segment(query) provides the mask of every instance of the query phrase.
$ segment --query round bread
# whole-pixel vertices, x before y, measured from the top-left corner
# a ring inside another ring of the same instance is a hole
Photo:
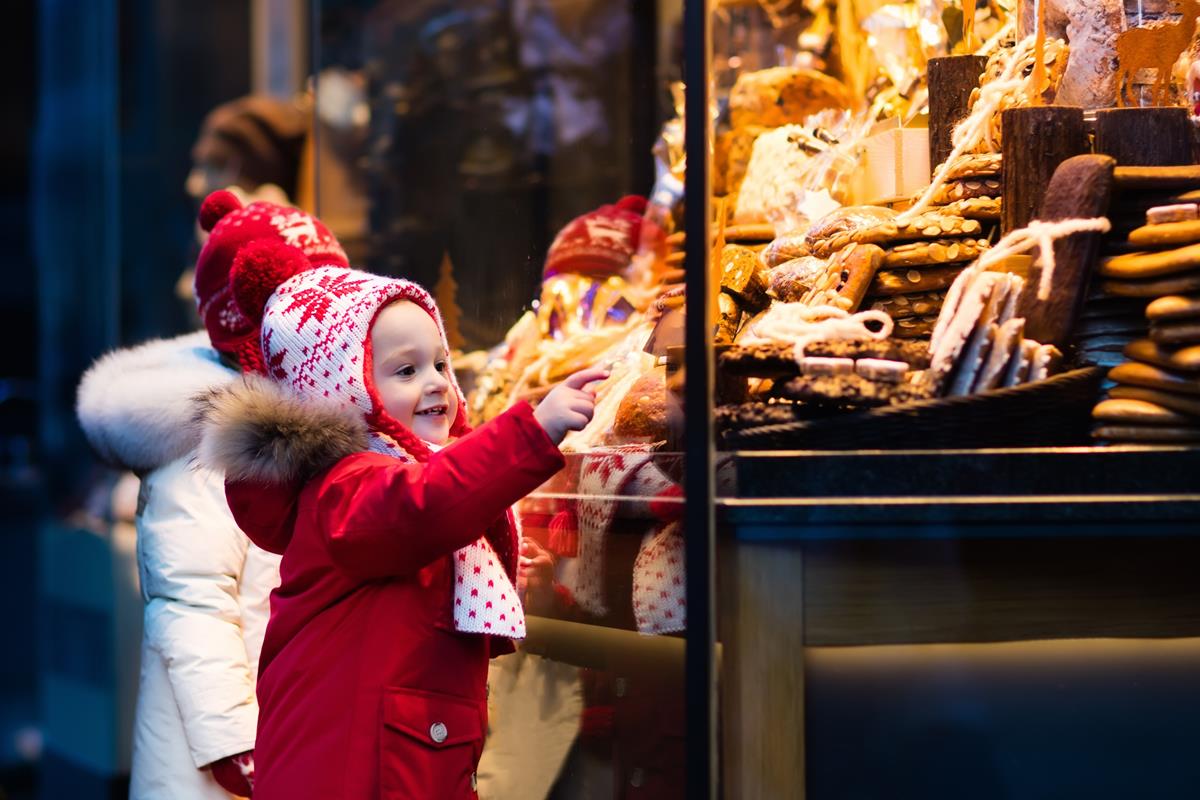
[[[614,443],[644,443],[662,441],[668,438],[666,372],[666,367],[658,367],[644,375],[636,381],[619,404],[612,432]]]
[[[775,67],[741,74],[730,92],[729,102],[731,127],[735,129],[751,126],[778,127],[787,124],[801,124],[810,115],[829,108],[844,109],[853,107],[853,99],[845,85],[835,79],[814,70],[786,67]]]

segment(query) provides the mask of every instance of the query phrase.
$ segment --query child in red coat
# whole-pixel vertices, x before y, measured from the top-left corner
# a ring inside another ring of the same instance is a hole
[[[509,506],[552,476],[564,463],[556,444],[591,420],[595,397],[584,387],[606,374],[598,369],[576,373],[549,394],[535,411],[520,403],[476,431],[468,429],[439,313],[428,293],[412,283],[340,268],[319,268],[295,274],[289,248],[273,244],[241,255],[232,280],[239,308],[248,315],[261,314],[265,379],[250,380],[210,400],[201,459],[225,469],[229,504],[239,525],[258,545],[284,556],[261,657],[255,799],[475,798],[475,773],[486,731],[486,680],[488,657],[512,651],[512,640],[524,637],[524,617],[516,589],[518,537]]]

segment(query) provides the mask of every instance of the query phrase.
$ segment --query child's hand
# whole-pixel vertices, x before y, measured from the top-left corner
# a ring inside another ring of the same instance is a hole
[[[524,598],[524,609],[530,613],[545,615],[553,606],[554,559],[550,552],[543,548],[534,540],[525,537],[520,546],[517,576],[517,588]]]
[[[555,444],[561,443],[567,432],[584,428],[592,418],[595,405],[595,392],[584,388],[589,383],[607,378],[609,373],[606,369],[592,368],[579,371],[571,375],[549,392],[534,411],[534,416]]]

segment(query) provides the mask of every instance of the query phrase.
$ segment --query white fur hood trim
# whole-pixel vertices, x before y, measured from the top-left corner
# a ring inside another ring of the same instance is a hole
[[[139,471],[151,470],[185,455],[197,446],[200,434],[193,422],[197,412],[196,398],[225,387],[238,376],[237,372],[221,364],[204,331],[168,339],[154,340],[138,346],[114,351],[98,359],[84,374],[77,391],[76,412],[87,439],[100,457],[115,465]]]

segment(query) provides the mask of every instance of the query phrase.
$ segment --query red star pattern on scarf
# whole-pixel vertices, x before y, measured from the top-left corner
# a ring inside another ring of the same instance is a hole
[[[301,330],[309,319],[315,319],[318,323],[323,322],[333,298],[341,298],[360,292],[368,281],[364,279],[353,280],[347,272],[321,277],[316,287],[305,288],[292,295],[291,302],[281,313],[286,315],[297,309],[303,309],[303,313],[296,324],[296,329]]]

